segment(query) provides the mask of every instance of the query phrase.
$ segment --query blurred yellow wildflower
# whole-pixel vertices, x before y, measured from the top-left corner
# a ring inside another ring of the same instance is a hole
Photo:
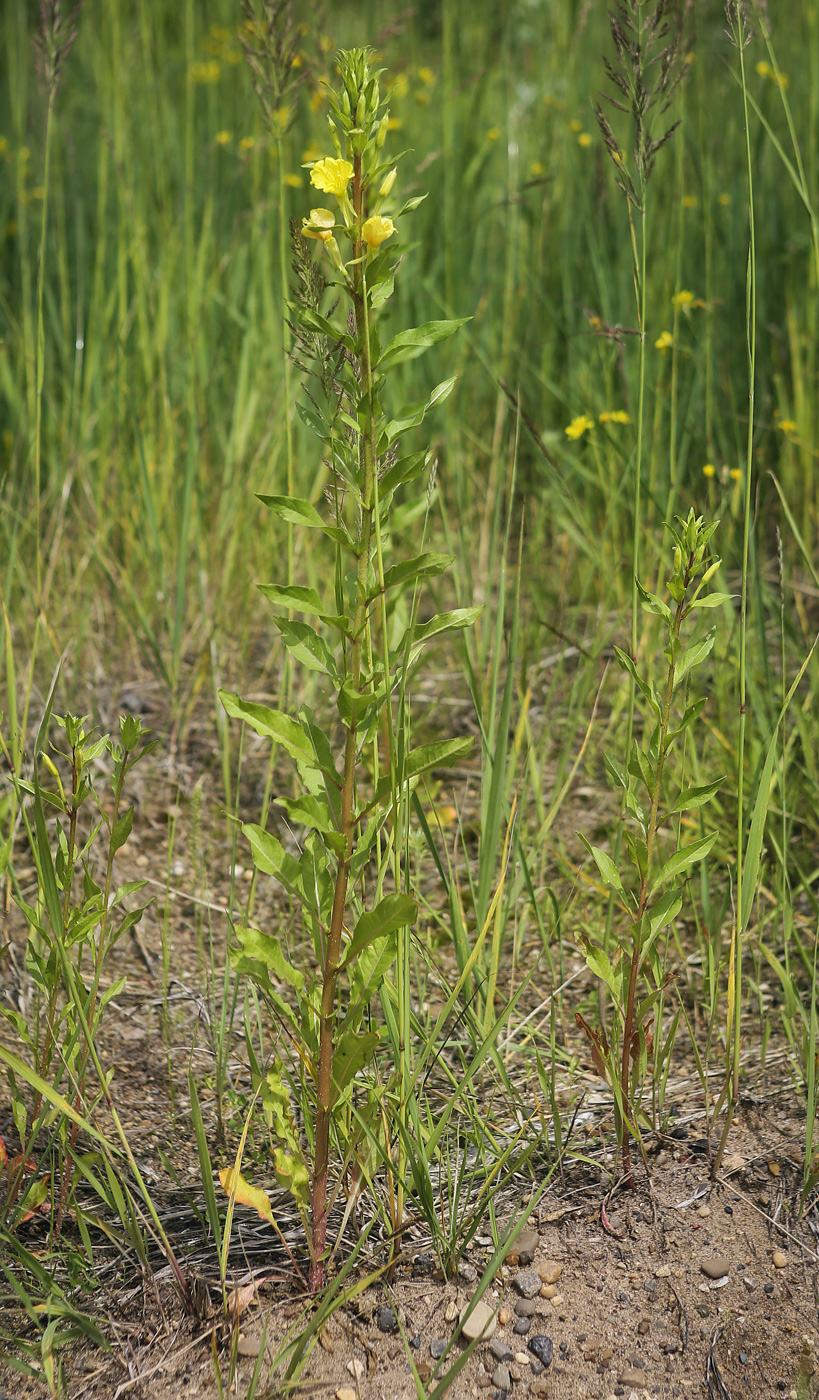
[[[738,482],[742,480],[742,473],[741,469],[737,468],[731,468],[729,474],[730,477],[733,481]]]
[[[224,146],[228,145],[232,138],[232,133],[228,130],[221,130],[215,134],[215,141],[217,145]]]
[[[778,85],[781,90],[786,90],[789,85],[789,79],[787,75],[781,72],[777,75],[774,71],[771,75],[772,80]]]
[[[592,314],[587,317],[590,330],[597,332],[601,330],[603,325],[602,318],[598,315]]]
[[[432,86],[435,80],[435,75],[432,69],[426,66],[417,69],[418,78],[427,86]]]
[[[780,419],[778,426],[788,436],[795,434],[798,428],[796,421],[789,419]]]
[[[375,215],[366,220],[362,227],[362,237],[369,249],[374,250],[378,249],[382,243],[392,236],[396,231],[395,226],[392,219],[379,215]]]
[[[530,175],[537,177],[544,174],[544,167],[540,161],[533,161],[530,165]]]
[[[284,176],[284,184],[292,188],[300,188],[303,183],[302,177],[295,173],[286,173]]]
[[[582,131],[583,127],[583,123],[577,119],[573,119],[570,123],[570,130],[576,134]]]
[[[565,435],[571,440],[577,440],[587,432],[593,429],[595,425],[594,420],[587,414],[583,414],[573,419],[565,429]]]
[[[403,124],[402,118],[389,117],[387,127],[388,131],[399,130],[402,128]]]
[[[681,290],[670,299],[673,308],[683,310],[689,310],[693,306],[695,301],[694,294],[688,290]]]
[[[708,463],[702,467],[703,474],[707,479],[713,478],[715,474],[715,465]]]
[[[309,101],[309,106],[312,113],[315,114],[320,110],[326,99],[326,90],[321,86],[317,86],[311,93]]]
[[[655,342],[655,347],[663,353],[673,347],[673,337],[670,331],[664,330]]]
[[[630,415],[625,410],[615,410],[611,411],[605,411],[599,415],[599,419],[600,423],[610,423],[628,425],[631,421]]]
[[[414,95],[417,104],[423,106],[428,106],[430,103],[430,94],[425,88],[417,89]]]
[[[251,136],[244,136],[239,143],[240,149],[244,151],[249,151],[253,149],[256,143],[255,137]]]
[[[29,159],[30,151],[27,146],[21,146],[18,151],[18,159],[21,163],[25,163]]]
[[[8,142],[6,136],[0,136],[0,154],[4,154],[8,148]]]
[[[718,202],[721,206],[726,207],[730,205],[732,201],[732,195],[728,192],[723,192],[718,197]]]
[[[486,141],[493,142],[497,141],[500,135],[500,131],[498,127],[493,126],[486,131]]]
[[[334,194],[338,197],[346,195],[348,185],[353,175],[353,167],[351,163],[343,159],[332,157],[325,157],[314,164],[311,171],[311,184],[322,192]]]
[[[691,194],[689,194],[682,197],[682,207],[691,209],[696,208],[698,204],[698,196]]]
[[[221,67],[219,61],[214,60],[198,61],[191,65],[190,75],[194,83],[201,84],[213,84],[219,82]]]
[[[590,147],[592,144],[592,136],[586,132],[581,132],[578,137],[578,143],[581,147],[586,148]]]
[[[31,191],[35,200],[43,200],[45,196],[45,188],[42,186],[37,186]]]
[[[398,99],[404,98],[407,94],[409,90],[409,79],[406,73],[400,72],[392,79],[388,85],[388,91],[391,97]]]
[[[762,60],[756,63],[756,73],[762,77],[768,77],[772,72],[770,65],[766,60]]]

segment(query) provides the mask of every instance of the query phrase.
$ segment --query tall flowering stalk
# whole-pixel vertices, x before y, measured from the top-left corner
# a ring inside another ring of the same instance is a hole
[[[323,535],[331,562],[326,593],[290,582],[260,586],[277,610],[275,621],[295,662],[319,674],[335,703],[341,731],[325,729],[305,706],[296,717],[222,693],[225,709],[276,743],[293,758],[298,794],[281,802],[292,825],[306,830],[298,859],[287,853],[273,834],[252,823],[244,826],[258,869],[279,879],[297,905],[313,946],[316,971],[293,968],[275,934],[239,927],[233,965],[253,978],[278,1016],[288,1048],[259,1078],[259,1095],[273,1137],[276,1178],[290,1190],[303,1213],[310,1249],[310,1288],[317,1292],[324,1282],[332,1136],[362,1183],[369,1153],[388,1120],[368,1071],[383,1040],[368,1017],[370,999],[379,991],[394,1052],[399,1124],[404,1118],[412,1082],[407,1070],[408,1002],[403,951],[418,910],[399,856],[410,793],[422,772],[458,760],[470,741],[450,740],[411,749],[406,702],[392,703],[397,681],[429,637],[470,624],[478,610],[460,609],[416,626],[417,605],[402,614],[400,597],[447,567],[451,557],[429,552],[389,563],[390,519],[394,497],[434,467],[427,450],[400,455],[400,440],[452,391],[454,379],[440,383],[425,402],[391,419],[382,404],[390,370],[452,334],[462,321],[437,321],[400,332],[382,347],[378,321],[392,292],[400,255],[398,223],[422,201],[418,197],[394,208],[397,170],[383,155],[389,121],[367,48],[339,54],[340,88],[329,98],[332,153],[311,164],[311,184],[326,200],[313,208],[293,236],[297,284],[290,310],[295,358],[311,377],[298,411],[317,434],[331,481],[320,505],[293,495],[260,498],[285,523]],[[238,1162],[221,1176],[227,1190],[269,1214],[258,1192],[242,1180]],[[298,1133],[290,1093],[299,1093],[308,1132]],[[298,1001],[297,1015],[275,988],[283,979]],[[309,254],[314,243],[322,256],[317,264]],[[398,988],[389,978],[397,961]],[[383,1160],[394,1160],[387,1140]],[[292,621],[294,613],[315,621]]]

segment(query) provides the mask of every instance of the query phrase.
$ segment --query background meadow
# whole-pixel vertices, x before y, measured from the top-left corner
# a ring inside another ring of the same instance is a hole
[[[403,195],[429,193],[405,231],[406,257],[387,328],[469,316],[461,333],[392,376],[393,411],[424,399],[438,380],[456,374],[456,391],[427,423],[437,467],[426,494],[403,501],[392,522],[396,542],[413,554],[422,540],[455,555],[452,569],[427,595],[444,607],[486,604],[480,621],[413,677],[414,730],[430,738],[475,733],[474,763],[428,784],[411,854],[423,907],[418,1006],[429,1012],[427,957],[451,955],[461,970],[495,891],[493,945],[482,953],[488,1027],[496,988],[514,989],[537,955],[547,991],[582,971],[584,979],[553,1003],[528,1049],[548,1057],[570,1102],[572,1075],[589,1064],[572,1012],[606,1025],[607,1009],[578,952],[579,930],[613,953],[616,917],[578,830],[619,858],[620,806],[607,787],[602,750],[625,751],[630,691],[611,648],[632,646],[633,551],[646,586],[661,592],[671,566],[666,521],[691,509],[719,523],[720,587],[734,596],[709,614],[717,640],[689,695],[708,699],[686,759],[692,783],[726,779],[709,809],[685,816],[682,835],[718,829],[714,850],[690,878],[684,914],[664,939],[663,964],[681,989],[659,1003],[651,1095],[660,1120],[669,1070],[699,1036],[700,1069],[731,1057],[726,1023],[738,829],[763,835],[742,962],[743,1067],[763,1064],[771,1038],[807,1112],[801,1172],[806,1193],[815,1183],[817,764],[817,594],[819,14],[810,0],[796,0],[744,49],[749,124],[723,5],[706,0],[689,8],[680,82],[655,132],[680,122],[658,153],[646,192],[642,498],[634,514],[641,350],[633,255],[641,240],[594,117],[614,54],[605,4],[568,0],[334,4],[318,15],[294,6],[302,34],[295,89],[278,133],[265,124],[239,40],[240,9],[226,0],[86,0],[57,87],[46,154],[47,101],[34,58],[35,5],[7,0],[2,19],[0,135],[0,695],[8,770],[22,777],[52,677],[61,660],[54,711],[86,714],[106,732],[141,693],[160,747],[152,759],[168,822],[167,879],[185,841],[204,897],[243,851],[227,812],[265,820],[276,784],[264,746],[241,738],[216,697],[220,686],[268,702],[284,685],[284,649],[256,582],[282,578],[291,548],[293,577],[311,585],[332,569],[332,556],[261,508],[255,496],[287,490],[289,432],[296,494],[320,503],[328,476],[306,423],[285,408],[281,234],[317,202],[303,164],[327,154],[324,89],[337,47],[373,44],[384,72]],[[203,979],[218,1024],[204,1096],[235,1135],[248,1100],[226,1046],[242,1017],[243,995],[224,968],[228,926],[199,927]],[[12,787],[0,796],[3,900],[9,938],[31,860]],[[639,613],[636,636],[641,669],[661,680],[663,639],[657,618]],[[755,378],[749,455],[749,169],[754,189]],[[744,572],[747,602],[745,735],[739,735],[740,597]],[[323,706],[317,678],[287,675],[288,699]],[[608,109],[616,139],[631,157],[631,118]],[[174,937],[165,913],[161,959],[167,983]],[[804,662],[800,683],[778,732],[779,709]],[[504,835],[515,857],[504,878]]]

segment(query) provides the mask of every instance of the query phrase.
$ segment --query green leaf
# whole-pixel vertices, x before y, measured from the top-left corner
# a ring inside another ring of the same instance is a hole
[[[118,818],[110,839],[110,848],[112,855],[120,850],[125,844],[131,832],[133,824],[134,809],[130,808]]]
[[[281,586],[273,584],[258,584],[257,587],[262,594],[278,606],[303,612],[321,614],[323,610],[323,605],[315,589],[308,587],[296,585],[290,586]]]
[[[616,974],[608,956],[603,949],[584,940],[586,964],[596,977],[603,981],[609,989],[616,1002],[619,1002],[621,992],[620,979]]]
[[[400,893],[386,896],[375,908],[362,914],[358,921],[340,969],[348,967],[362,950],[378,939],[386,936],[402,927],[413,924],[417,918],[418,908],[416,901],[406,894]]]
[[[456,382],[455,376],[438,384],[424,404],[407,410],[404,418],[389,421],[383,430],[383,435],[389,444],[404,432],[421,424],[426,414],[432,407],[445,401],[451,393]]]
[[[610,753],[604,751],[603,755],[604,765],[612,786],[619,787],[627,791],[629,786],[629,778],[625,767],[619,759]]]
[[[715,627],[699,641],[682,651],[677,661],[675,675],[675,686],[678,686],[683,679],[693,667],[700,664],[710,653],[713,647],[716,635]]]
[[[300,898],[300,887],[299,883],[300,871],[299,862],[291,855],[285,851],[278,839],[254,823],[244,823],[242,829],[250,844],[255,865],[263,872],[279,880],[293,896]]]
[[[335,343],[342,343],[351,351],[354,347],[354,343],[351,337],[336,327],[328,320],[312,309],[299,303],[288,303],[288,311],[296,323],[306,329],[325,336]]]
[[[679,726],[675,730],[670,730],[668,736],[669,740],[675,739],[682,733],[697,719],[704,709],[707,702],[707,697],[700,697],[686,708]]]
[[[323,638],[307,623],[294,622],[284,617],[276,616],[274,620],[282,635],[283,641],[296,659],[307,669],[327,675],[334,681],[339,678],[334,655]]]
[[[300,762],[312,767],[316,765],[312,744],[299,723],[283,712],[261,704],[243,701],[235,694],[219,690],[219,697],[228,715],[248,723],[260,736],[272,739]]]
[[[668,811],[669,816],[675,813],[699,809],[716,794],[724,781],[723,776],[714,782],[700,786],[692,786],[682,791],[674,804]]]
[[[606,886],[613,889],[625,898],[626,893],[616,866],[610,856],[600,848],[592,845],[581,833],[580,838],[592,856],[597,866],[599,872]]]
[[[385,571],[384,578],[384,592],[399,586],[405,587],[410,583],[417,579],[440,574],[452,563],[454,556],[435,552],[427,552],[417,556],[401,561]]]
[[[712,593],[696,599],[691,605],[689,611],[702,608],[714,608],[732,600],[735,595],[724,593]]]
[[[682,906],[682,895],[680,891],[672,889],[663,894],[648,911],[648,918],[650,930],[649,944],[653,942],[659,932],[676,918]]]
[[[325,529],[325,523],[315,506],[307,500],[289,496],[269,495],[257,493],[257,498],[265,505],[286,522],[311,528]]]
[[[635,579],[636,586],[643,609],[655,615],[662,616],[670,625],[674,621],[669,606],[655,594],[646,590],[639,580]]]
[[[472,318],[467,317],[458,319],[427,322],[419,327],[401,332],[394,336],[385,349],[378,363],[378,367],[382,369],[388,365],[394,365],[417,357],[430,347],[448,338]]]
[[[401,485],[415,479],[422,474],[431,458],[431,454],[427,448],[401,458],[385,471],[378,484],[379,496],[382,500]]]
[[[654,768],[649,755],[635,742],[632,747],[632,755],[629,770],[632,775],[642,781],[650,797],[652,796],[656,779]]]
[[[334,1052],[332,1072],[332,1102],[334,1106],[338,1104],[348,1086],[372,1058],[378,1046],[380,1037],[376,1031],[362,1033],[357,1029],[343,1033]]]
[[[278,981],[288,983],[297,993],[301,992],[304,985],[304,975],[290,964],[284,954],[279,938],[251,926],[237,926],[235,930],[236,937],[245,957],[259,964]]]
[[[709,853],[717,838],[719,832],[715,831],[709,835],[679,849],[665,862],[651,886],[652,890],[656,890],[669,880],[682,873],[695,863],[701,860]]]
[[[435,636],[454,630],[464,629],[473,625],[483,612],[483,605],[457,609],[436,615],[425,623],[414,628],[412,635],[413,642],[424,642]]]
[[[650,684],[639,675],[635,663],[628,654],[615,645],[613,649],[617,660],[621,667],[629,674],[659,718],[661,714],[661,709],[656,700]]]

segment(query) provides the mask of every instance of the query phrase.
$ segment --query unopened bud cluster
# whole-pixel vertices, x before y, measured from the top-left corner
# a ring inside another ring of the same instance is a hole
[[[719,523],[718,520],[705,527],[703,516],[697,516],[692,507],[687,518],[677,517],[678,529],[668,525],[673,541],[673,575],[667,584],[671,596],[679,603],[684,597],[688,588],[701,572],[705,571],[699,587],[711,579],[720,566],[720,559],[706,559],[708,544]]]

